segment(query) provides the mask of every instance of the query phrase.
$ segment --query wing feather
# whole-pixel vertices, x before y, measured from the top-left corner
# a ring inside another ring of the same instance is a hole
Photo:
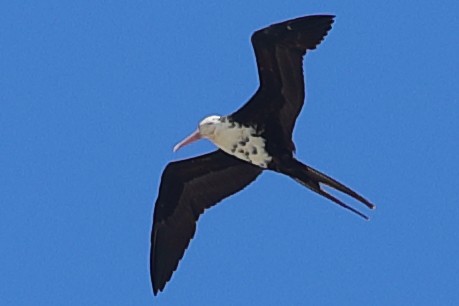
[[[304,104],[305,92],[303,69],[303,58],[307,50],[314,50],[326,36],[332,25],[334,16],[328,15],[316,15],[298,18],[275,24],[255,32],[252,36],[252,42],[257,62],[260,86],[252,98],[241,108],[231,115],[238,121],[248,124],[260,124],[277,120],[284,133],[284,137],[290,141],[295,122]]]
[[[161,180],[158,197],[155,206],[151,239],[150,270],[153,289],[155,296],[158,291],[162,291],[176,269],[196,230],[196,222],[204,210],[216,204],[223,199],[241,190],[253,181],[262,172],[261,168],[240,160],[221,151],[217,150],[211,153],[185,160],[169,163],[163,173]]]

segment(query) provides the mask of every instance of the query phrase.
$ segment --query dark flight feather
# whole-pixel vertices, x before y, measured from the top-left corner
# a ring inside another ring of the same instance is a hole
[[[252,41],[257,63],[260,85],[253,97],[242,107],[230,116],[235,120],[250,125],[261,125],[274,122],[280,123],[275,127],[283,130],[285,142],[291,141],[292,133],[296,120],[304,104],[305,92],[303,69],[303,58],[307,50],[314,50],[324,38],[332,27],[334,16],[330,15],[316,15],[298,18],[275,24],[255,32],[252,36]],[[293,149],[293,143],[289,143],[289,149]]]
[[[211,153],[189,159],[169,163],[163,173],[161,180],[158,198],[155,207],[151,237],[150,269],[153,289],[155,295],[164,288],[165,284],[169,281],[195,232],[197,220],[204,210],[216,204],[223,199],[241,190],[253,181],[262,172],[261,168],[240,160],[219,150]]]

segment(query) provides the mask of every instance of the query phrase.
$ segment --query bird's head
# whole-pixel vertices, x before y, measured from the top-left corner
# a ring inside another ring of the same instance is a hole
[[[221,116],[216,115],[212,115],[203,119],[199,124],[198,126],[198,130],[201,136],[202,137],[209,138],[209,139],[213,138],[213,136],[215,132],[216,127],[221,123],[220,118],[221,120]]]
[[[186,145],[198,140],[202,138],[206,138],[212,140],[214,137],[216,128],[221,122],[221,116],[216,115],[212,115],[203,119],[199,124],[197,130],[176,145],[173,150],[174,152]]]

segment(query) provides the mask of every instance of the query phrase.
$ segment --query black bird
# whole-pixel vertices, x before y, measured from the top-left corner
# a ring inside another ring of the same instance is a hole
[[[218,147],[216,151],[189,159],[169,163],[163,172],[154,211],[151,239],[150,270],[154,295],[165,288],[195,233],[196,222],[204,210],[242,189],[255,180],[262,171],[271,170],[287,175],[306,187],[366,219],[366,216],[325,191],[322,186],[328,186],[352,197],[373,210],[374,205],[354,191],[326,175],[295,159],[294,154],[295,148],[292,138],[292,131],[297,117],[304,103],[305,93],[303,70],[303,57],[308,50],[314,50],[326,36],[334,21],[334,15],[316,15],[302,17],[275,24],[255,32],[251,38],[256,57],[260,86],[251,99],[240,109],[228,116],[210,116],[201,121],[196,131],[174,147],[174,151],[185,145],[201,138],[207,138]]]

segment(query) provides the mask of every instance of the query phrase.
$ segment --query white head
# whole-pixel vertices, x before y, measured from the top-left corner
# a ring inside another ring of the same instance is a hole
[[[184,146],[200,139],[203,138],[213,139],[216,128],[221,122],[221,116],[216,115],[212,115],[205,118],[199,123],[197,130],[176,145],[173,150],[174,152]]]
[[[216,127],[221,123],[220,118],[221,120],[221,116],[216,115],[212,115],[203,119],[199,124],[198,127],[199,132],[201,136],[201,137],[210,138],[210,139],[213,137]]]

